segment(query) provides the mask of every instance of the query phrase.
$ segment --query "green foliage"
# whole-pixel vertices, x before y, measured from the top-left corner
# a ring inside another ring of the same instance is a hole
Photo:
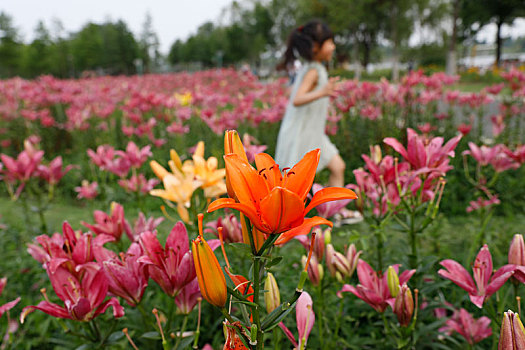
[[[134,61],[138,56],[138,47],[136,41],[124,22],[120,21],[116,23],[106,23],[101,25],[90,23],[84,26],[77,34],[73,36],[71,43],[71,52],[74,58],[74,67],[77,72],[100,69],[104,70],[106,74],[130,74],[134,72]]]

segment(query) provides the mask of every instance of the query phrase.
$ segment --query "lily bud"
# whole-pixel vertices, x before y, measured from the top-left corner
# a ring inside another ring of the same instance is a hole
[[[401,326],[405,327],[408,326],[412,318],[412,315],[414,311],[414,302],[412,294],[410,288],[405,284],[399,288],[399,292],[395,300],[393,309]],[[389,270],[390,273],[390,267]]]
[[[324,271],[323,267],[318,261],[314,254],[312,255],[307,271],[308,272],[308,276],[311,282],[314,286],[318,286],[322,279],[324,275]],[[301,259],[303,267],[305,266],[307,262],[307,257],[303,255]]]
[[[370,146],[370,152],[371,158],[375,164],[379,164],[381,162],[382,158],[382,154],[381,149],[379,145],[373,145],[375,146]]]
[[[248,161],[244,147],[236,130],[228,130],[225,132],[224,145],[224,153],[225,155],[234,153],[240,156],[244,160]]]
[[[355,245],[352,243],[347,250],[346,255],[346,257],[349,262],[350,266],[349,277],[351,277],[356,269],[361,253],[362,255],[362,251],[357,251]]]
[[[270,313],[276,308],[280,305],[281,301],[280,300],[280,292],[275,278],[272,273],[268,272],[264,287],[267,292],[264,295],[265,302],[266,308],[268,313]]]
[[[219,263],[211,248],[202,236],[202,214],[199,214],[199,236],[192,241],[192,253],[200,290],[203,297],[211,304],[221,308],[225,305],[227,297],[227,292],[226,281],[223,272]]]
[[[228,130],[225,132],[224,143],[224,155],[232,154],[236,154],[242,159],[248,161],[244,147],[236,130]],[[226,184],[228,196],[235,199],[236,197],[235,192],[234,192],[230,182],[227,167],[226,170]]]
[[[523,237],[521,234],[516,234],[513,238],[509,248],[508,259],[509,264],[525,266],[525,245]]]
[[[501,328],[500,338],[498,346],[498,350],[514,350],[525,349],[525,330],[523,325],[520,319],[518,314],[513,312],[509,310],[510,311],[505,312],[502,323]]]
[[[322,261],[325,251],[325,242],[324,235],[323,231],[319,228],[315,229],[316,234],[316,238],[314,242],[313,252],[319,261]]]
[[[156,161],[155,160],[151,160],[153,161],[150,161],[150,166],[155,175],[160,179],[163,180],[165,176],[169,174],[169,172]]]
[[[388,288],[392,297],[397,297],[399,292],[400,286],[399,278],[397,273],[393,267],[389,265],[387,272],[387,282]]]
[[[326,245],[326,250],[325,261],[328,268],[331,276],[335,278],[336,270],[337,272],[334,262],[335,250],[332,244],[330,244],[330,243]]]
[[[332,229],[330,227],[326,229],[325,228],[323,235],[324,233],[324,243],[326,244],[330,244],[331,242],[331,233]]]

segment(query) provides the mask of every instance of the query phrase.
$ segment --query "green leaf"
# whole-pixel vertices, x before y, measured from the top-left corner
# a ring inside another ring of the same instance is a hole
[[[282,261],[283,257],[281,256],[277,256],[271,260],[266,264],[266,268],[269,268],[278,264]]]
[[[150,339],[154,339],[156,340],[161,339],[159,332],[155,331],[150,331],[152,332],[147,332],[141,335],[142,338]]]

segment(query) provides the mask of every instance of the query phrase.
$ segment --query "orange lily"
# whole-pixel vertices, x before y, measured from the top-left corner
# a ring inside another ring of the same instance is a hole
[[[236,154],[240,157],[247,162],[248,161],[244,147],[236,130],[228,130],[225,132],[224,143],[224,154],[227,155],[232,154]],[[226,184],[228,196],[231,198],[236,198],[232,187],[229,180],[231,178],[228,174],[228,169],[226,169]]]
[[[310,228],[317,225],[324,224],[332,226],[331,222],[320,217],[304,218],[309,211],[318,205],[330,201],[344,199],[354,199],[358,196],[351,190],[344,188],[328,187],[315,193],[313,197],[305,208],[305,202],[313,182],[319,160],[320,149],[316,149],[307,153],[293,168],[282,174],[272,157],[264,153],[256,154],[255,159],[257,169],[253,168],[248,162],[236,154],[228,154],[224,156],[228,180],[230,183],[236,199],[230,198],[221,198],[211,203],[208,208],[208,212],[212,212],[218,209],[229,208],[238,210],[244,214],[259,231],[268,234],[278,234],[294,229]]]
[[[243,342],[240,337],[239,332],[243,334],[248,339],[248,334],[239,321],[236,321],[232,323],[228,321],[223,321],[223,329],[225,336],[225,343],[222,350],[240,350],[249,349]]]
[[[199,236],[192,241],[192,251],[194,263],[200,290],[202,295],[209,303],[218,307],[223,308],[225,305],[227,297],[227,290],[225,277],[218,261],[212,250],[208,244],[204,239],[202,235],[202,222],[203,218],[202,214],[199,214]]]

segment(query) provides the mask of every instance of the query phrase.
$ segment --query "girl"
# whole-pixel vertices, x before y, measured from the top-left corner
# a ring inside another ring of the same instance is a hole
[[[320,21],[314,20],[294,30],[289,37],[287,48],[281,67],[286,67],[297,58],[295,56],[297,52],[306,62],[296,77],[279,133],[276,148],[276,162],[281,168],[294,166],[308,151],[318,148],[322,149],[317,172],[327,167],[330,171],[328,186],[344,187],[344,176],[345,164],[336,148],[331,142],[325,133],[325,127],[328,111],[330,96],[334,95],[338,78],[329,78],[326,70],[322,63],[330,60],[335,49],[332,33],[326,24]]]

